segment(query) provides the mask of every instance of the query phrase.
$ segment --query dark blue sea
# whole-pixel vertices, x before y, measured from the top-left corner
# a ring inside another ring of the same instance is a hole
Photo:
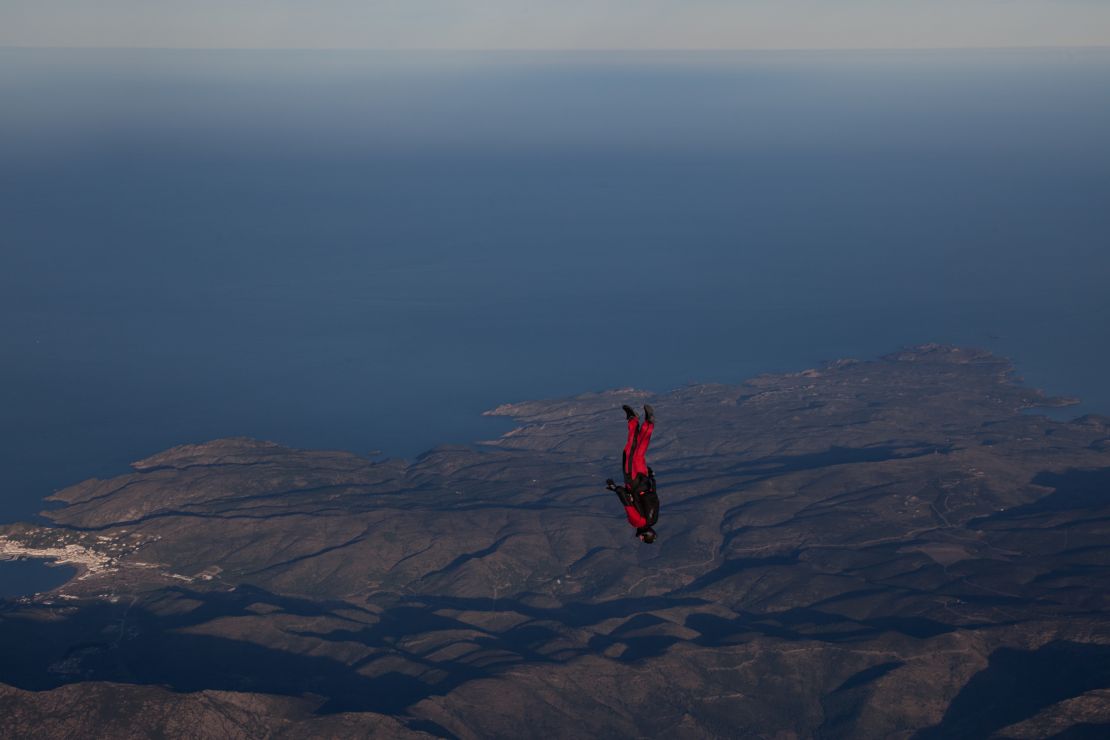
[[[0,50],[0,522],[31,518],[51,491],[89,477],[122,473],[129,462],[177,444],[243,434],[297,446],[412,456],[441,443],[471,443],[504,430],[479,412],[503,402],[626,386],[662,391],[696,381],[736,382],[763,371],[797,370],[840,357],[868,358],[926,340],[975,345],[1011,356],[1028,383],[1085,401],[1073,413],[1110,411],[1110,51],[743,53],[472,53]]]

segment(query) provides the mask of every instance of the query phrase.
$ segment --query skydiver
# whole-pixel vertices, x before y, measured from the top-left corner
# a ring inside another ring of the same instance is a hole
[[[630,405],[624,405],[628,427],[628,437],[623,453],[622,464],[625,484],[617,485],[611,478],[606,481],[607,489],[616,492],[620,499],[630,525],[636,528],[636,536],[642,543],[651,544],[656,540],[656,533],[652,527],[658,519],[659,503],[653,469],[647,466],[645,457],[654,427],[654,411],[651,405],[644,405],[645,422],[641,424],[638,415]]]

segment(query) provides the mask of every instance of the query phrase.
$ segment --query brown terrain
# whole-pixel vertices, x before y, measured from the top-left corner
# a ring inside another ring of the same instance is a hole
[[[416,737],[1086,738],[1110,736],[1110,418],[1087,416],[1064,423],[1024,410],[1067,403],[1020,385],[1006,360],[975,350],[926,345],[869,362],[841,361],[816,370],[755,378],[739,385],[697,385],[658,395],[629,390],[502,406],[489,414],[514,418],[519,428],[477,448],[438,448],[413,461],[375,461],[344,452],[303,451],[244,438],[177,447],[135,464],[130,475],[81,483],[53,495],[50,524],[0,527],[0,551],[79,562],[81,575],[53,592],[0,603],[0,708],[5,736],[38,737]],[[656,545],[640,545],[603,480],[618,476],[624,431],[621,403],[653,403],[659,419],[649,458],[657,473],[662,508]]]

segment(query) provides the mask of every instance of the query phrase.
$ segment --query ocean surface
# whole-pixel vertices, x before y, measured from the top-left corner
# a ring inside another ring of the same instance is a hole
[[[74,567],[66,565],[47,565],[44,561],[33,559],[20,559],[18,560],[0,560],[0,600],[31,594],[52,589],[62,585],[71,579],[78,572]]]
[[[180,443],[244,434],[290,445],[412,456],[441,443],[472,443],[508,428],[479,414],[502,402],[632,386],[661,391],[698,381],[737,382],[760,372],[798,370],[839,357],[871,358],[906,345],[932,341],[982,346],[1013,358],[1028,384],[1084,399],[1070,414],[1110,410],[1110,50],[774,53],[470,53],[0,50],[0,522],[32,518],[52,491],[91,476],[118,475],[132,461]]]

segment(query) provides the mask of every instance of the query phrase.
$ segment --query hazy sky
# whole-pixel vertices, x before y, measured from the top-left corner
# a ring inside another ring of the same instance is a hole
[[[1110,0],[82,0],[0,0],[0,46],[93,46],[227,48],[554,49],[878,48],[1110,45]]]

